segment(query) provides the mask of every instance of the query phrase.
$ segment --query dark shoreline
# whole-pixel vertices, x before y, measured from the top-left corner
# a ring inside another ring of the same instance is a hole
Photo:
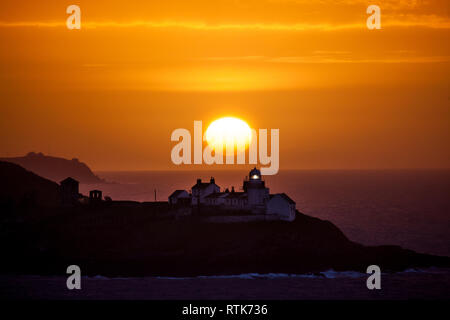
[[[82,277],[82,290],[66,290],[66,276],[10,276],[0,275],[0,297],[10,300],[138,300],[221,300],[225,299],[250,300],[373,300],[448,300],[450,296],[450,272],[444,273],[405,273],[383,274],[381,278],[381,290],[368,290],[366,286],[366,277],[350,278],[293,278],[271,279],[181,279],[131,278],[126,279],[120,278],[105,279],[101,278]]]
[[[450,267],[450,258],[417,253],[397,246],[364,246],[351,241],[332,223],[305,215],[298,212],[294,222],[205,223],[199,217],[187,217],[177,220],[164,217],[164,212],[149,213],[148,209],[120,207],[100,207],[96,208],[55,208],[55,214],[17,225],[0,239],[5,259],[0,268],[0,273],[54,275],[64,275],[67,267],[73,264],[80,266],[84,275],[94,276],[99,274],[110,277],[172,276],[177,277],[205,275],[228,275],[248,273],[280,273],[299,274],[318,273],[331,269],[338,271],[356,271],[365,273],[368,266],[374,264],[380,266],[382,272],[396,272],[411,268]]]

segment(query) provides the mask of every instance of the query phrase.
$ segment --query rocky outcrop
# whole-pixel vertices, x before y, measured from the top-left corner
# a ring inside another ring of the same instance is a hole
[[[15,163],[43,177],[59,183],[62,180],[68,177],[71,177],[77,180],[81,183],[100,183],[104,181],[95,175],[87,165],[75,158],[71,160],[55,157],[43,155],[42,153],[29,152],[26,156],[22,157],[1,158],[0,160]]]

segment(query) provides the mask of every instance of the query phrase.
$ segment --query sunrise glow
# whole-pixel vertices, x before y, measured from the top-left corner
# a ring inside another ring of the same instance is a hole
[[[225,117],[214,121],[210,124],[205,134],[206,140],[211,148],[216,148],[221,146],[230,145],[236,145],[239,152],[240,151],[245,150],[245,146],[248,146],[251,140],[251,130],[248,124],[244,121],[240,119],[232,117]]]

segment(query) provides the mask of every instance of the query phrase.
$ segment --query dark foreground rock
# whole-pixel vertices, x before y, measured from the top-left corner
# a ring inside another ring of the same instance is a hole
[[[351,241],[332,223],[298,213],[295,222],[265,222],[218,224],[206,223],[194,217],[188,217],[182,220],[160,219],[165,213],[145,206],[134,208],[60,208],[46,213],[45,218],[30,218],[20,222],[2,222],[0,234],[0,244],[2,252],[1,273],[63,275],[70,264],[80,265],[84,275],[125,276],[177,276],[218,275],[248,273],[314,273],[330,269],[366,272],[367,266],[374,264],[380,266],[383,272],[404,270],[408,268],[439,267],[450,267],[450,258],[421,254],[395,246],[364,246]]]
[[[59,186],[57,183],[41,177],[32,172],[27,170],[16,164],[8,162],[0,161],[0,209],[1,213],[0,218],[5,218],[6,214],[12,211],[24,211],[25,207],[48,206],[57,206],[60,202],[60,195]]]

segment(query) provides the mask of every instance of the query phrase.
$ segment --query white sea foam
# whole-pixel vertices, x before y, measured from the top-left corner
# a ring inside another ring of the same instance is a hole
[[[368,274],[354,271],[336,271],[330,268],[329,270],[315,273],[299,274],[277,273],[248,273],[229,275],[207,275],[187,277],[164,276],[144,277],[144,278],[148,278],[168,280],[181,280],[204,279],[245,279],[249,280],[266,279],[278,279],[301,278],[333,279],[346,278],[356,278],[367,277]],[[450,270],[445,268],[438,268],[432,267],[430,268],[422,269],[414,268],[406,269],[405,271],[399,272],[396,274],[409,273],[434,273],[432,274],[441,273],[448,273]],[[143,278],[132,277],[107,277],[99,275],[94,276],[84,276],[84,278],[99,280],[109,280],[107,279],[120,280],[141,279]]]
[[[366,274],[357,272],[349,271],[338,272],[331,269],[326,271],[318,273],[297,274],[279,273],[268,273],[264,274],[258,273],[249,273],[230,275],[213,275],[207,276],[185,277],[163,277],[165,276],[156,277],[154,278],[161,279],[170,279],[174,280],[187,279],[247,279],[251,280],[260,279],[272,279],[295,278],[354,278],[366,276]]]

